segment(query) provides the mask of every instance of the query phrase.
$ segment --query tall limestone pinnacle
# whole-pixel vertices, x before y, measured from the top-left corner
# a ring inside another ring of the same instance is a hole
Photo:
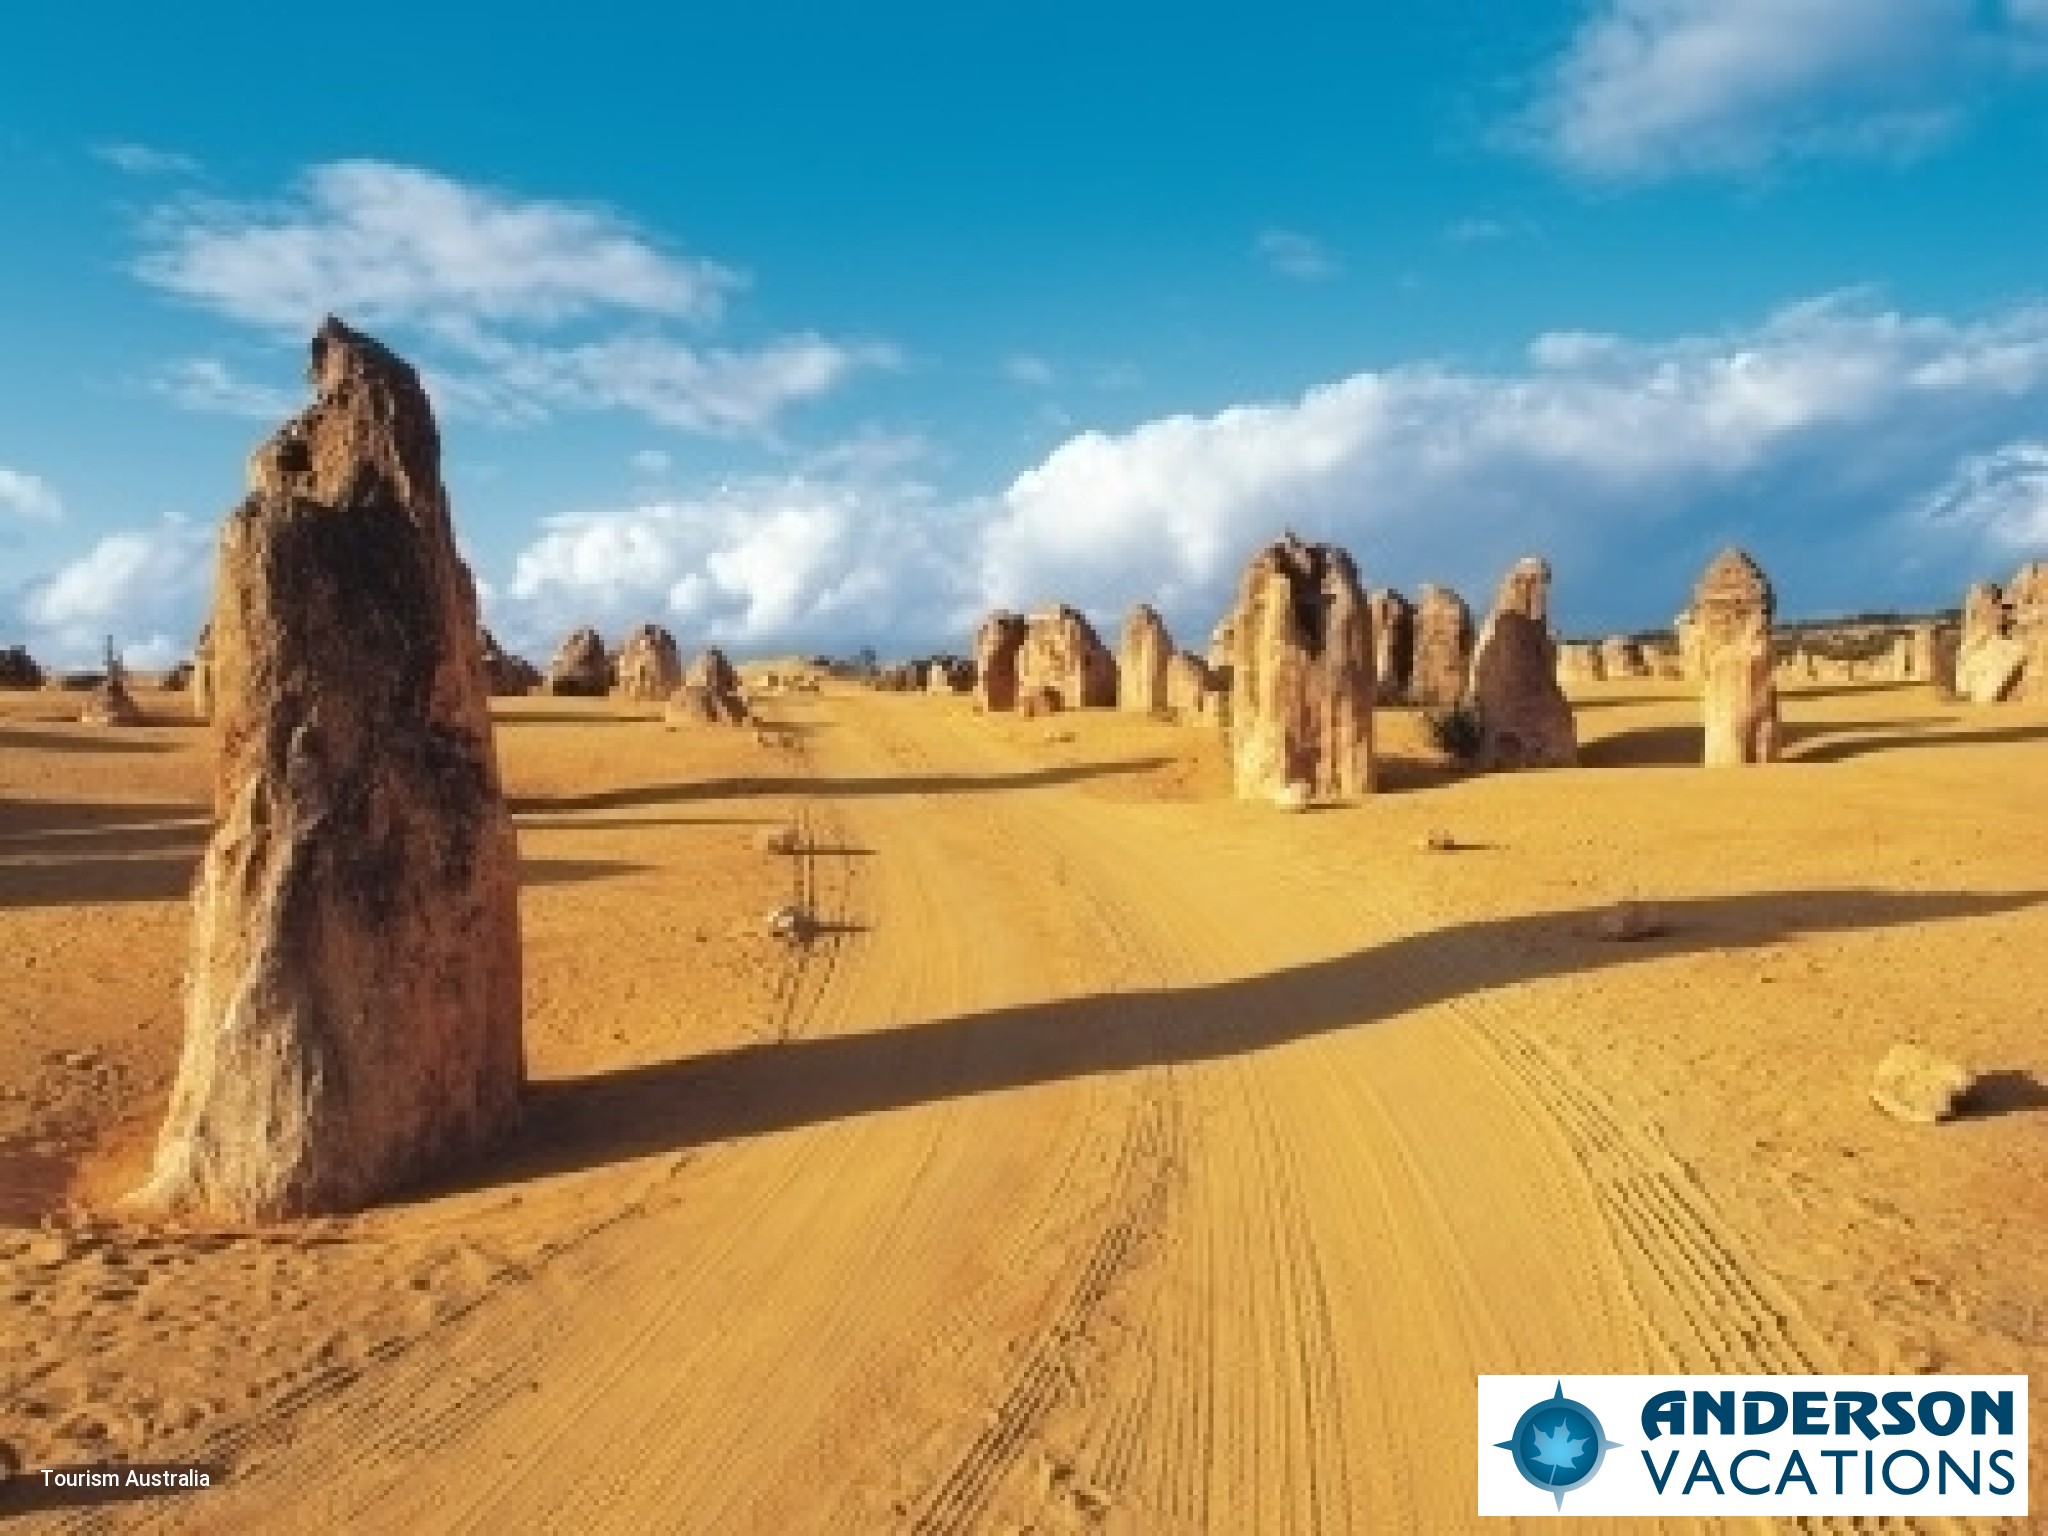
[[[1765,574],[1745,552],[1730,547],[1714,558],[1700,579],[1690,612],[1702,684],[1703,761],[1711,765],[1767,763],[1780,757],[1782,738],[1777,690],[1773,672],[1770,631],[1775,612],[1775,594]]]
[[[313,404],[278,430],[249,460],[250,491],[221,531],[210,632],[217,821],[194,887],[183,1054],[150,1180],[134,1199],[142,1206],[254,1220],[359,1207],[489,1142],[515,1120],[523,1079],[517,850],[497,768],[471,576],[457,554],[432,409],[413,369],[376,342],[329,318],[311,343]]]

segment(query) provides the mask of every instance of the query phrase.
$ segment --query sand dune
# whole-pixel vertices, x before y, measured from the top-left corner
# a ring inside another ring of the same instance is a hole
[[[1585,768],[1461,779],[1424,760],[1409,716],[1384,717],[1386,795],[1298,817],[1231,802],[1213,737],[1124,714],[1082,712],[1045,724],[975,717],[967,700],[835,691],[769,703],[787,747],[740,732],[677,732],[611,701],[499,700],[500,748],[521,831],[532,1108],[516,1145],[439,1187],[366,1215],[262,1232],[153,1232],[54,1211],[101,1204],[142,1166],[177,1046],[184,885],[206,829],[206,733],[172,724],[107,735],[41,718],[36,695],[0,704],[0,1293],[0,1433],[27,1465],[197,1456],[227,1473],[209,1493],[70,1504],[20,1481],[0,1495],[23,1529],[1364,1532],[1472,1529],[1472,1376],[1506,1371],[2048,1369],[2041,963],[2048,936],[2047,711],[1968,709],[1911,686],[1810,689],[1788,695],[1789,762],[1750,773],[1697,769],[1696,705],[1668,684],[1611,684],[1576,699]],[[1869,1107],[1869,1072],[1897,1039],[1917,1039],[2003,1075],[1976,1117],[1934,1129],[1899,1125]],[[1657,902],[1670,932],[1629,946],[1592,937],[1596,915],[1623,897]],[[762,914],[796,898],[823,920],[808,947],[768,938]],[[807,852],[764,856],[752,834],[794,820]]]

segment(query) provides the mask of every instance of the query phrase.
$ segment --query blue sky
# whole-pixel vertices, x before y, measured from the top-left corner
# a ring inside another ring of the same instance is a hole
[[[2048,0],[1578,0],[1499,7],[929,5],[581,8],[490,26],[367,1],[347,10],[200,6],[9,18],[0,83],[0,640],[83,661],[109,630],[146,662],[182,654],[204,610],[213,536],[252,445],[301,401],[303,340],[330,308],[415,360],[436,395],[459,530],[502,638],[540,656],[574,623],[667,622],[689,646],[957,648],[987,605],[1077,601],[1105,623],[1145,599],[1199,646],[1252,548],[1287,525],[1347,544],[1374,585],[1448,581],[1480,603],[1515,556],[1550,556],[1560,624],[1577,633],[1666,622],[1715,548],[1738,540],[1760,557],[1792,614],[1953,603],[1964,584],[2048,551]]]

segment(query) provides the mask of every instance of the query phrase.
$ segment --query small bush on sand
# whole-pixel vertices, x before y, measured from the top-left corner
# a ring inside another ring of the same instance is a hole
[[[1467,702],[1455,705],[1426,711],[1423,720],[1431,742],[1449,758],[1461,763],[1477,761],[1483,747],[1484,735],[1481,717],[1477,707]]]

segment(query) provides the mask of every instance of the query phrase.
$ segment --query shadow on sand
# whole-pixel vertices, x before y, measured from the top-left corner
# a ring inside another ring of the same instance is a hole
[[[88,906],[102,904],[181,901],[188,898],[206,835],[205,826],[179,837],[189,839],[189,849],[181,853],[124,855],[99,842],[90,850],[67,850],[30,862],[10,862],[5,858],[9,845],[0,842],[0,909]],[[646,871],[654,866],[620,860],[526,857],[520,861],[521,886],[527,889],[600,880]],[[169,829],[142,829],[142,835],[169,834]]]
[[[513,798],[510,803],[514,815],[558,814],[605,809],[626,809],[751,796],[857,797],[975,792],[1029,789],[1146,772],[1169,765],[1171,758],[1156,756],[1101,764],[1078,764],[1001,774],[928,774],[853,778],[761,776],[630,787],[578,795]]]
[[[0,750],[22,750],[82,754],[143,754],[176,751],[180,744],[125,734],[125,730],[95,726],[91,735],[83,726],[76,732],[33,729],[9,725],[0,727]],[[144,723],[154,726],[160,722],[152,720]]]
[[[1957,716],[1941,714],[1879,720],[1806,721],[1790,720],[1785,723],[1785,762],[1832,763],[1898,749],[1979,745],[2048,740],[2048,726],[2028,725],[1942,733],[1937,728],[1956,723]],[[1698,766],[1702,750],[1703,730],[1697,723],[1633,728],[1583,745],[1579,756],[1582,767]]]
[[[1762,947],[1802,934],[1867,930],[2002,914],[2048,903],[2048,891],[1988,895],[1812,889],[1661,904],[1673,930],[1664,937],[1632,945],[1605,944],[1587,936],[1595,912],[1581,910],[1468,924],[1405,937],[1359,953],[1272,974],[1208,986],[1111,994],[1019,1006],[879,1031],[756,1045],[533,1087],[524,1130],[493,1164],[438,1189],[492,1185],[905,1107],[1092,1075],[1244,1055],[1307,1037],[1364,1028],[1454,997],[1675,954]]]

